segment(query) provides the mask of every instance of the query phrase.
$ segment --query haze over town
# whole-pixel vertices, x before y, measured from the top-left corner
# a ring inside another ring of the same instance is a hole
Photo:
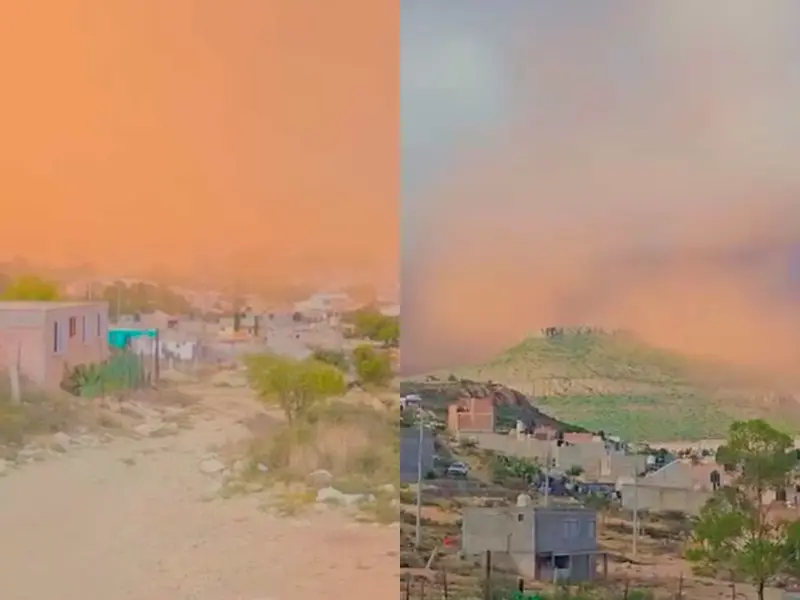
[[[800,314],[797,303],[800,194],[797,102],[800,97],[796,28],[800,18],[797,4],[782,1],[766,12],[752,2],[734,1],[719,11],[716,4],[615,2],[586,5],[575,3],[461,2],[457,16],[443,6],[409,0],[403,13],[402,114],[403,140],[403,367],[408,373],[484,359],[544,326],[589,324],[629,329],[656,345],[783,372],[793,369],[800,352]]]

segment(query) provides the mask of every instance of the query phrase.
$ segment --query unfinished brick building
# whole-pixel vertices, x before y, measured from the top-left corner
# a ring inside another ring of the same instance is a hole
[[[494,400],[490,397],[481,398],[465,397],[448,407],[448,428],[453,434],[464,433],[490,433],[495,431],[496,419]]]

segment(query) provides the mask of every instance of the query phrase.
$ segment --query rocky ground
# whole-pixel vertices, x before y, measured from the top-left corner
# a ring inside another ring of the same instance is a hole
[[[225,453],[252,432],[245,424],[264,415],[245,389],[186,382],[180,390],[196,401],[183,404],[159,403],[157,398],[140,398],[101,407],[107,414],[117,417],[116,427],[103,430],[77,428],[37,438],[18,448],[5,448],[0,466],[0,529],[3,541],[0,545],[0,599],[21,600],[103,598],[107,600],[278,600],[308,597],[346,598],[356,600],[388,597],[397,588],[399,533],[397,524],[360,523],[335,505],[352,505],[362,502],[326,485],[323,472],[312,509],[290,519],[265,509],[265,494],[222,494],[238,467]]]

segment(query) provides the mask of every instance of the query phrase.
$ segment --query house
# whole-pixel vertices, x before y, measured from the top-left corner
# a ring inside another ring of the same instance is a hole
[[[400,439],[400,482],[405,483],[416,482],[418,478],[419,460],[421,450],[422,472],[424,478],[434,467],[434,459],[435,447],[433,434],[427,430],[423,430],[421,442],[419,428],[402,428]]]
[[[264,315],[250,311],[246,311],[240,315],[238,319],[234,316],[228,316],[222,317],[219,321],[219,330],[222,335],[239,335],[249,337],[258,337],[263,335],[265,323],[267,320]]]
[[[597,570],[596,559],[601,553],[598,548],[596,525],[597,516],[596,511],[581,507],[553,506],[515,506],[511,507],[470,507],[464,509],[462,523],[462,553],[468,556],[476,556],[492,552],[492,562],[496,567],[514,570],[524,577],[547,581],[559,580],[577,583],[594,579]]]
[[[453,434],[466,433],[490,433],[495,431],[496,419],[494,402],[491,397],[481,398],[468,397],[459,399],[456,403],[449,405],[447,422],[448,428]]]
[[[0,364],[6,368],[18,363],[20,373],[33,383],[48,389],[58,389],[66,371],[78,365],[102,362],[110,355],[107,341],[108,321],[108,304],[104,302],[49,302],[18,301],[14,302],[0,302]]]

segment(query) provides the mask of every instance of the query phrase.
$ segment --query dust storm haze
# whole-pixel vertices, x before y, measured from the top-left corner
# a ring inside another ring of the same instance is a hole
[[[792,370],[800,357],[800,132],[800,45],[794,33],[800,25],[800,7],[788,1],[670,2],[443,2],[434,7],[422,0],[406,0],[402,17],[403,233],[403,370],[410,372],[484,359],[542,326],[584,324],[626,328],[659,345],[755,367]]]
[[[43,3],[7,3],[0,26],[0,69],[3,74],[0,158],[0,260],[18,256],[40,264],[92,263],[99,270],[120,275],[153,268],[184,274],[221,274],[228,278],[281,280],[300,269],[357,269],[375,279],[396,278],[398,254],[397,188],[398,184],[397,118],[398,112],[397,7],[369,0],[327,2],[267,0],[118,0],[107,2],[49,0]]]

